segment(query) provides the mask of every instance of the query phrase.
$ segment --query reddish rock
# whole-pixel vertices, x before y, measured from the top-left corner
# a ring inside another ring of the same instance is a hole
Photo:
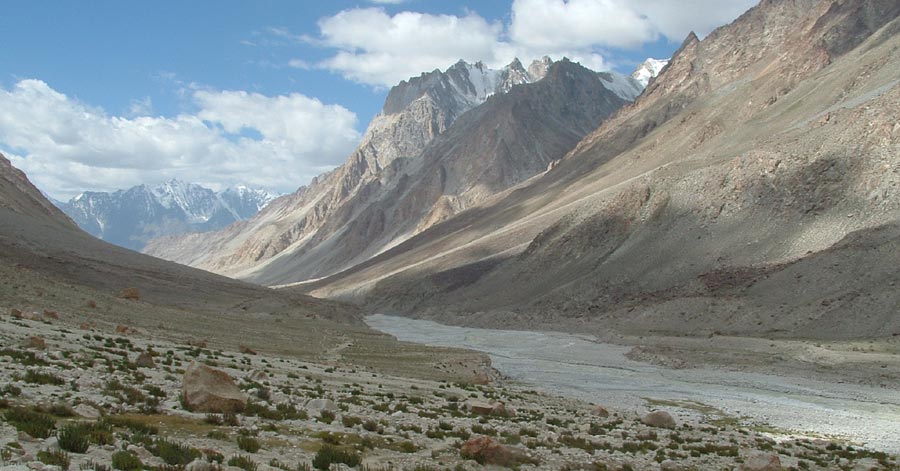
[[[58,320],[59,316],[57,312],[56,311],[48,310],[44,310],[43,313],[43,318],[46,319],[51,319]]]
[[[95,300],[87,300],[84,306],[92,309],[97,308],[97,304]]]
[[[119,324],[121,325],[117,325],[115,330],[117,334],[125,335],[129,335],[136,334],[137,330],[133,328],[123,325]]]
[[[23,314],[19,309],[14,308],[10,308],[9,310],[9,314],[13,317],[18,318],[22,318]]]
[[[182,394],[185,405],[190,411],[219,413],[232,412],[240,412],[245,408],[248,398],[237,386],[232,378],[223,371],[211,368],[203,364],[192,362],[184,373]]]
[[[460,449],[461,456],[466,459],[472,459],[483,465],[489,465],[510,466],[522,461],[520,454],[514,452],[501,444],[493,438],[485,436],[480,436],[468,439]]]
[[[240,344],[239,347],[239,352],[243,354],[254,355],[258,353],[246,345]]]
[[[118,296],[120,298],[128,300],[132,300],[136,301],[141,299],[140,291],[136,288],[132,287],[128,287],[121,290]]]
[[[780,471],[783,469],[778,455],[773,453],[757,452],[746,458],[739,468],[740,471]]]
[[[42,350],[46,349],[46,344],[45,340],[41,337],[37,336],[31,336],[26,339],[24,344],[25,348],[33,349]]]
[[[596,405],[593,409],[592,411],[593,415],[594,415],[601,418],[608,418],[610,415],[609,411],[603,406],[601,405]]]

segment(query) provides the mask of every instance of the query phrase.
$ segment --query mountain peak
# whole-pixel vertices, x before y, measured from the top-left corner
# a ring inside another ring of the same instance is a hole
[[[660,59],[648,58],[630,75],[645,87],[658,75],[669,62],[670,59]]]

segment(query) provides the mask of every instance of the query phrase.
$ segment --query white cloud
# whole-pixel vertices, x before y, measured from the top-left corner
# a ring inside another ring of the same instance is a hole
[[[423,14],[415,12],[401,12],[391,16],[379,8],[344,10],[335,15],[320,20],[321,43],[339,49],[338,53],[321,63],[320,66],[339,73],[345,77],[358,82],[382,86],[391,86],[404,79],[422,72],[445,67],[463,58],[493,59],[484,55],[490,53],[502,28],[501,24],[488,22],[480,16],[472,14],[465,16]]]
[[[611,49],[634,49],[663,37],[673,42],[681,42],[692,29],[702,37],[715,27],[730,21],[754,4],[754,0],[513,0],[509,24],[489,22],[472,11],[463,16],[430,14],[406,11],[390,15],[381,8],[360,8],[345,10],[319,21],[320,36],[306,41],[336,50],[332,57],[313,65],[335,72],[350,80],[378,87],[389,87],[409,77],[438,68],[445,68],[460,59],[484,62],[495,67],[504,65],[516,57],[527,60],[548,55],[557,59],[566,56],[597,70],[608,69],[603,53]],[[296,58],[298,65],[311,65]]]
[[[405,0],[367,0],[371,3],[378,4],[391,4],[395,5],[404,3],[407,1]]]
[[[181,114],[172,118],[143,116],[132,118],[108,115],[104,110],[87,105],[56,91],[41,80],[22,80],[8,90],[0,88],[0,145],[13,163],[27,173],[36,184],[56,198],[65,199],[85,189],[112,190],[142,183],[153,183],[174,177],[218,187],[244,183],[286,192],[294,190],[301,183],[341,162],[359,141],[355,114],[340,106],[328,105],[299,94],[271,97],[247,92],[194,90],[192,98],[199,110],[194,114]]]

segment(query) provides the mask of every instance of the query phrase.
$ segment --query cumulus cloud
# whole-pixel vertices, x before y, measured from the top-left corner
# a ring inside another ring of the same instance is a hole
[[[359,141],[356,115],[341,106],[325,104],[299,94],[271,97],[253,93],[230,91],[194,90],[191,98],[199,111],[170,117],[139,116],[132,118],[111,115],[58,92],[41,80],[21,80],[8,90],[0,88],[0,145],[12,162],[55,198],[65,199],[85,189],[112,190],[142,183],[152,183],[175,177],[216,187],[244,183],[285,192],[295,190],[298,182],[305,181],[341,162]]]
[[[503,28],[500,23],[490,23],[478,15],[472,14],[465,16],[423,14],[416,12],[401,12],[391,16],[378,7],[342,11],[319,21],[322,44],[340,50],[334,56],[322,62],[320,66],[339,73],[345,77],[358,82],[383,86],[395,85],[399,80],[454,63],[461,58],[491,58],[482,56],[490,52]]]
[[[422,72],[446,67],[460,59],[484,62],[495,67],[507,64],[515,57],[526,60],[547,55],[558,59],[565,56],[598,70],[606,70],[610,66],[603,57],[609,49],[633,49],[662,38],[678,43],[692,30],[702,37],[715,27],[728,22],[753,5],[757,0],[526,0],[513,0],[511,7],[509,24],[490,22],[473,12],[462,15],[437,15],[406,11],[390,15],[381,8],[358,8],[345,10],[319,21],[320,36],[307,41],[336,50],[332,57],[313,65],[335,72],[350,80],[377,87],[390,87],[402,80]],[[310,65],[303,60],[297,64]]]

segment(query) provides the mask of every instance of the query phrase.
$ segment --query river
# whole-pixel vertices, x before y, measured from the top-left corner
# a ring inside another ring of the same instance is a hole
[[[895,391],[865,386],[838,384],[807,379],[704,368],[671,369],[631,360],[625,357],[630,347],[601,343],[589,337],[563,333],[495,330],[449,326],[429,321],[374,314],[366,318],[368,326],[403,340],[427,345],[463,348],[484,352],[490,356],[494,367],[512,380],[546,392],[580,399],[617,409],[646,410],[649,400],[692,401],[718,409],[728,416],[742,418],[749,423],[767,424],[780,429],[815,435],[846,439],[871,448],[900,454],[900,399]]]

